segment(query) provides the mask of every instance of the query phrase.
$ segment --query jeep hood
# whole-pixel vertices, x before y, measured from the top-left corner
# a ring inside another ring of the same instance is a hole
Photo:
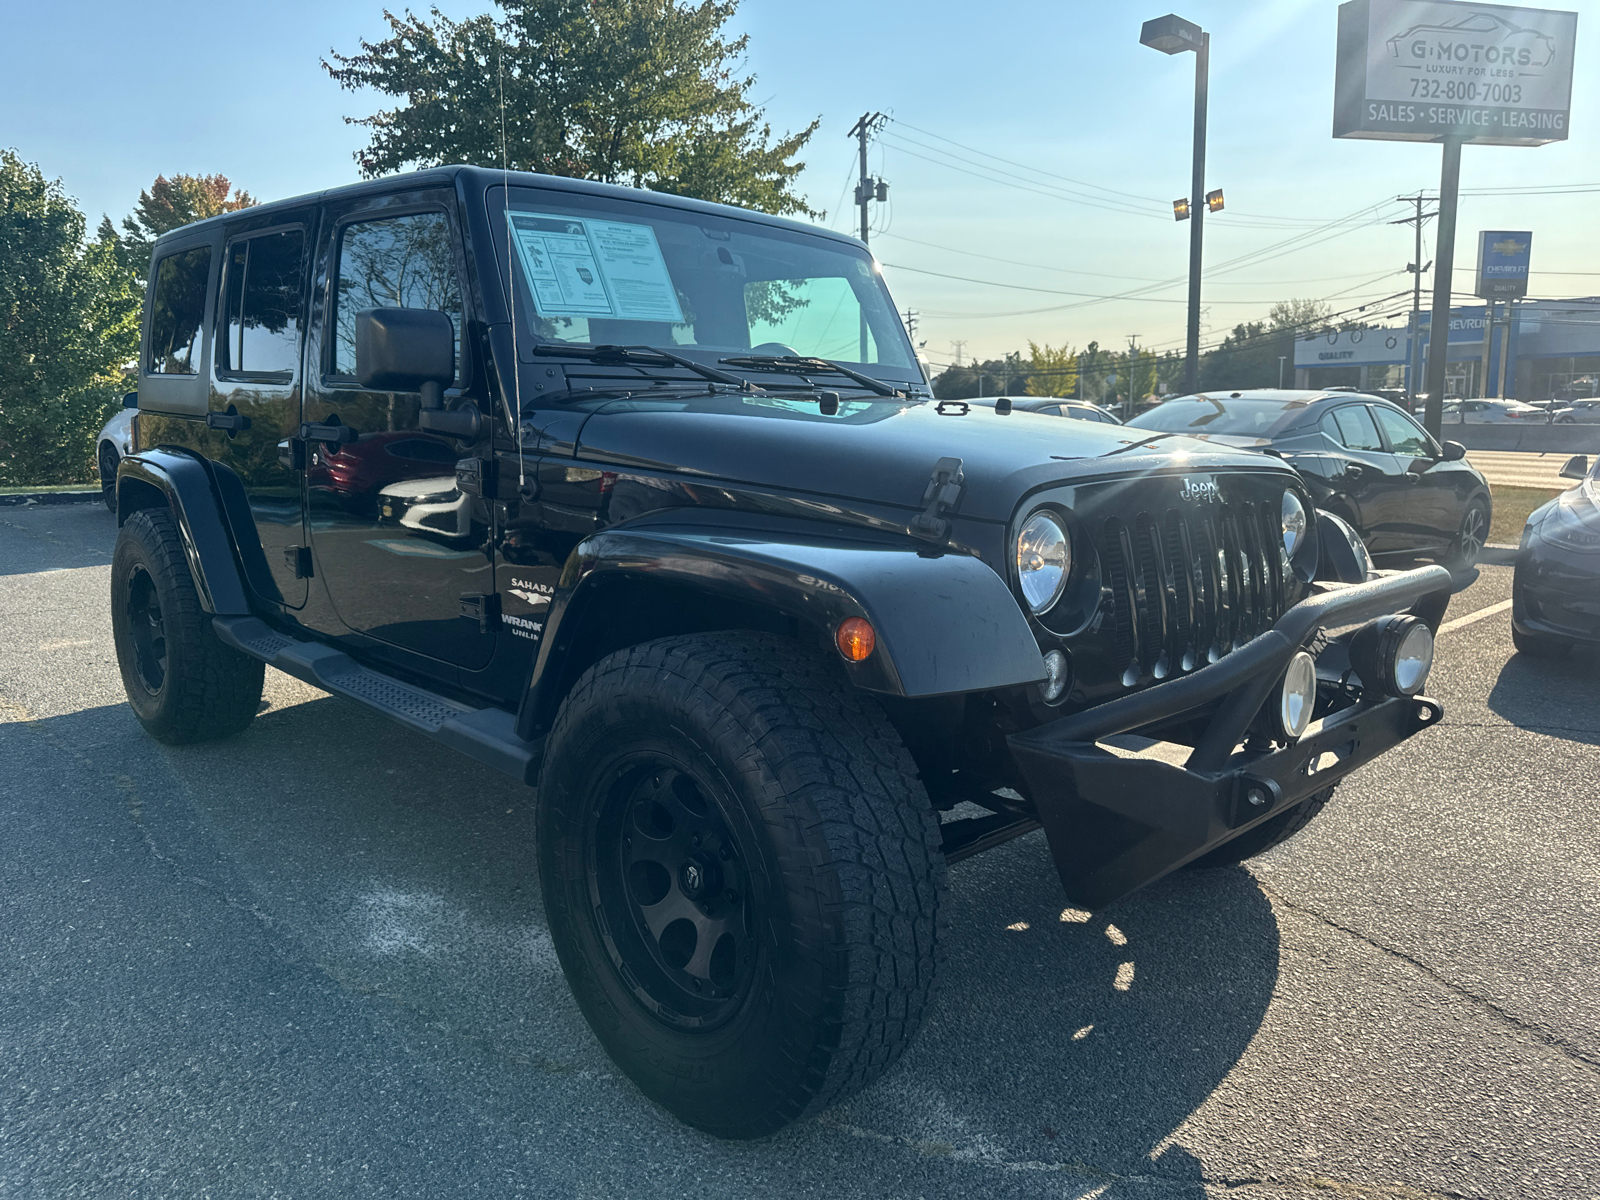
[[[575,448],[578,457],[596,463],[859,502],[917,508],[938,459],[961,458],[967,487],[959,510],[968,518],[1005,522],[1025,494],[1042,486],[1140,474],[1253,470],[1290,472],[1274,458],[1181,436],[1016,411],[1002,416],[989,407],[973,406],[963,414],[952,401],[942,415],[932,401],[846,401],[835,416],[823,416],[815,401],[764,396],[700,395],[675,397],[621,399],[598,404],[583,424]]]

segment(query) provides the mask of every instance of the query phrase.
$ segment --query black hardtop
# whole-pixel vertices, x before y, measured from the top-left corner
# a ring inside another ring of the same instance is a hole
[[[298,211],[312,205],[431,187],[452,187],[469,206],[483,199],[489,189],[508,185],[660,205],[685,211],[751,221],[826,238],[862,248],[861,240],[846,234],[772,214],[660,192],[595,181],[533,172],[511,171],[460,164],[453,164],[406,173],[396,174],[276,200],[189,224],[164,234],[155,244],[187,237],[216,225],[269,217],[277,213]]]

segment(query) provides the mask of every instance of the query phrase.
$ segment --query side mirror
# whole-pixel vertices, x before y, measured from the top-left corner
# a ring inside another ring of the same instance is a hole
[[[1463,459],[1467,453],[1464,444],[1454,441],[1445,441],[1442,446],[1443,452],[1443,461],[1458,461]]]
[[[483,417],[470,401],[456,410],[443,409],[443,390],[455,379],[454,328],[449,316],[441,311],[422,309],[385,308],[359,311],[355,319],[356,376],[362,386],[375,390],[421,393],[418,429],[460,438],[477,439],[484,430]]]
[[[1584,455],[1574,455],[1564,465],[1559,474],[1560,478],[1565,478],[1582,480],[1587,477],[1589,470],[1588,458]]]
[[[137,409],[139,403],[138,392],[130,392],[125,394],[122,400],[122,407],[125,409]]]
[[[454,330],[449,315],[434,310],[385,308],[364,310],[356,314],[354,325],[357,379],[363,387],[374,390],[422,393],[423,408],[441,408],[443,388],[455,381]]]

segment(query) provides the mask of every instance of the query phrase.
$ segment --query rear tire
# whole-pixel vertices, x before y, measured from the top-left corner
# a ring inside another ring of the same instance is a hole
[[[132,513],[119,532],[112,563],[112,624],[118,661],[129,702],[141,724],[155,739],[172,745],[221,739],[241,731],[252,722],[261,701],[265,664],[224,644],[210,628],[210,618],[201,605],[174,519],[166,509],[147,509]]]
[[[1255,857],[1288,840],[1304,829],[1322,810],[1331,798],[1337,785],[1330,785],[1288,810],[1267,820],[1243,834],[1187,864],[1190,869],[1213,869],[1233,866]]]
[[[935,980],[945,872],[938,823],[910,756],[878,705],[849,685],[838,665],[781,637],[718,633],[669,638],[616,652],[587,670],[564,702],[549,738],[537,796],[538,867],[553,941],[576,1000],[608,1054],[647,1096],[689,1124],[726,1139],[760,1137],[843,1099],[881,1076],[909,1045],[928,1011]]]

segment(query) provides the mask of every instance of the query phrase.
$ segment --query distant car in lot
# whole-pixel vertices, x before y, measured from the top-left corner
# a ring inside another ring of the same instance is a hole
[[[1560,475],[1579,481],[1576,486],[1532,512],[1525,525],[1514,570],[1512,619],[1514,644],[1519,652],[1536,656],[1562,656],[1575,644],[1600,645],[1600,455],[1591,466],[1585,455],[1569,458]]]
[[[1318,508],[1339,516],[1358,531],[1375,560],[1430,556],[1459,572],[1476,563],[1491,523],[1492,499],[1487,481],[1465,458],[1465,448],[1454,442],[1438,443],[1398,406],[1359,392],[1264,390],[1226,393],[1211,392],[1174,399],[1127,422],[1128,427],[1176,433],[1270,453],[1291,463],[1306,481]]]
[[[99,478],[105,503],[114,512],[116,508],[115,489],[118,467],[122,458],[133,452],[136,410],[125,407],[108,421],[97,436],[97,462]]]
[[[1548,413],[1536,406],[1511,399],[1468,399],[1444,403],[1443,409],[1443,424],[1499,424],[1521,422],[1540,422],[1548,420]]]
[[[1555,410],[1552,417],[1554,422],[1560,424],[1584,423],[1589,424],[1600,424],[1600,399],[1579,399],[1574,400]]]
[[[994,397],[970,398],[967,402],[976,406],[995,407],[998,401],[1003,399],[1009,402],[1013,411],[1023,411],[1116,425],[1123,423],[1108,410],[1088,402],[1069,398],[1051,397],[1021,396],[1017,397]]]

